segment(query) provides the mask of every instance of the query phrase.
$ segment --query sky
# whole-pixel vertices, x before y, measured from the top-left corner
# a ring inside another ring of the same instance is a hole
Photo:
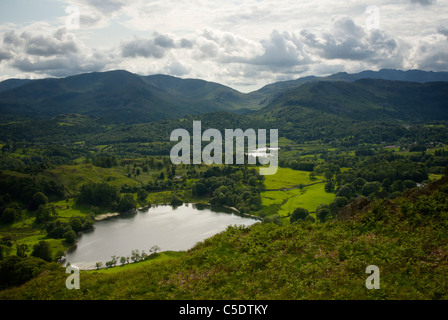
[[[142,75],[166,74],[182,78],[197,78],[220,83],[243,92],[253,91],[273,82],[295,79],[309,75],[324,76],[340,72],[356,73],[365,70],[377,70],[388,68],[403,70],[418,69],[429,71],[448,71],[448,0],[371,0],[367,1],[339,0],[312,1],[306,0],[189,0],[185,1],[163,0],[110,0],[0,0],[0,81],[11,78],[30,78],[64,77],[89,72],[107,71],[120,69]]]

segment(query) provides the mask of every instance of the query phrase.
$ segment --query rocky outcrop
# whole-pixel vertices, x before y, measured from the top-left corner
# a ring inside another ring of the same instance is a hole
[[[338,220],[347,220],[351,219],[356,215],[354,214],[366,212],[371,201],[365,197],[361,196],[359,196],[354,200],[350,203],[341,209],[338,214],[337,217]]]

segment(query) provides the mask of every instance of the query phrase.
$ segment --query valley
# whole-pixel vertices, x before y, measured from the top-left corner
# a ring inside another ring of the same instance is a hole
[[[183,79],[162,75],[142,76],[119,70],[54,79],[0,82],[0,89],[0,299],[385,299],[447,299],[447,210],[446,206],[448,151],[448,78],[446,73],[388,70],[355,74],[337,74],[322,78],[311,77],[272,84],[251,93],[244,94],[219,84],[196,79]],[[179,207],[185,204],[210,205],[257,217],[259,221],[250,226],[229,225],[227,229],[199,242],[188,250],[154,252],[132,261],[110,263],[103,259],[101,269],[81,272],[82,290],[67,290],[64,285],[66,276],[58,261],[74,246],[84,232],[94,232],[98,218],[105,214],[137,212],[138,208],[165,205]],[[261,164],[173,164],[169,154],[175,143],[170,140],[170,132],[181,127],[193,135],[193,121],[201,121],[202,129],[279,129],[278,169],[274,175],[260,175]],[[382,291],[365,289],[365,266],[373,264],[382,266]]]

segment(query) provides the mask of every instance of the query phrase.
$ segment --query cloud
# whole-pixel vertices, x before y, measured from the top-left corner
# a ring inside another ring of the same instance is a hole
[[[120,0],[110,0],[106,1],[100,0],[85,0],[86,4],[92,7],[93,7],[99,11],[104,14],[110,14],[118,11],[124,7],[127,3],[130,3],[128,1]]]
[[[448,27],[443,26],[439,26],[437,29],[437,32],[448,37]]]
[[[448,70],[448,42],[445,35],[438,33],[440,34],[434,34],[418,39],[414,45],[412,54],[410,57],[410,61],[414,64],[414,68],[417,68],[425,70]]]
[[[257,41],[251,40],[236,34],[229,32],[225,32],[206,27],[193,42],[194,44],[194,50],[193,55],[197,60],[206,59],[212,59],[222,63],[246,63],[250,60],[263,52],[263,46]]]
[[[355,24],[353,20],[347,17],[342,17],[334,20],[329,31],[325,31],[319,34],[306,30],[301,31],[302,38],[306,45],[321,58],[328,59],[337,59],[359,61],[367,61],[378,62],[382,60],[400,57],[399,56],[397,41],[386,32],[380,29],[374,29],[367,31],[360,26]]]
[[[0,35],[3,43],[0,53],[0,61],[4,67],[16,69],[22,72],[54,76],[65,76],[93,71],[100,71],[113,61],[117,61],[113,52],[104,53],[87,47],[72,34],[68,32],[65,28],[60,28],[51,34],[26,30],[21,32],[12,31],[8,31]]]
[[[0,50],[0,63],[3,60],[7,60],[11,58],[12,58],[12,54],[8,51],[1,49]]]
[[[3,42],[6,48],[18,53],[23,52],[27,54],[38,56],[44,56],[63,55],[77,53],[79,50],[77,42],[71,34],[67,34],[65,28],[61,28],[49,36],[40,34],[36,34],[26,31],[21,33],[20,35],[13,31],[6,32],[3,36]]]
[[[248,62],[253,64],[280,67],[289,67],[306,64],[310,62],[310,58],[306,52],[303,43],[293,34],[286,32],[281,33],[276,30],[274,30],[271,34],[269,39],[261,41],[264,50],[263,54],[252,59]]]
[[[168,74],[176,76],[182,76],[187,74],[190,73],[191,69],[191,67],[185,65],[179,61],[175,60],[177,61],[173,61],[167,66],[166,70]]]
[[[411,3],[415,4],[419,4],[425,6],[431,5],[435,3],[437,1],[435,0],[410,0]]]
[[[176,40],[168,35],[164,35],[154,32],[151,38],[144,38],[136,37],[132,40],[121,44],[122,57],[131,57],[133,58],[138,57],[153,58],[160,59],[164,57],[166,53],[171,49],[178,48],[187,48],[192,46],[192,44],[189,40],[185,39]]]
[[[163,58],[165,54],[164,48],[156,45],[153,39],[147,39],[135,38],[134,40],[127,42],[123,44],[121,49],[123,57],[143,57],[147,58],[152,57],[159,59]]]

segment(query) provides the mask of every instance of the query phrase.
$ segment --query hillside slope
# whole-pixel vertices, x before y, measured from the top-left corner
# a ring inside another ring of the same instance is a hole
[[[349,219],[313,224],[308,221],[284,226],[267,223],[256,224],[248,228],[230,227],[225,231],[198,244],[182,256],[165,261],[153,261],[122,272],[106,273],[102,271],[81,272],[80,290],[66,290],[65,283],[66,275],[63,268],[51,267],[45,272],[21,286],[0,292],[0,299],[286,299],[448,299],[448,240],[446,236],[448,229],[448,181],[446,177],[422,189],[411,190],[405,196],[392,200],[378,200],[359,210],[352,211]],[[380,271],[380,290],[370,290],[366,289],[366,268],[370,265],[378,266]]]
[[[59,79],[48,79],[36,80],[0,93],[0,112],[5,116],[22,116],[46,118],[69,113],[93,116],[109,122],[134,123],[151,121],[169,118],[178,118],[188,114],[197,114],[214,111],[242,109],[248,106],[241,93],[227,87],[217,84],[199,80],[186,80],[165,76],[155,76],[143,77],[124,71],[118,70],[101,73],[90,73]]]
[[[398,119],[412,122],[430,120],[448,120],[448,82],[434,82],[422,84],[409,82],[367,79],[363,79],[353,82],[338,81],[334,82],[322,81],[314,83],[308,83],[278,95],[263,111],[268,111],[278,108],[293,106],[299,106],[323,113],[336,115],[344,118],[356,120],[389,120]]]

